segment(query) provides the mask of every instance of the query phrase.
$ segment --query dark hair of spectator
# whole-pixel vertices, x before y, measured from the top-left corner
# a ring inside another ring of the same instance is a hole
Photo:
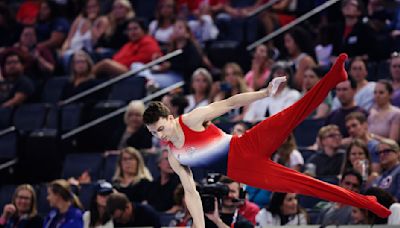
[[[346,178],[344,177],[351,176],[355,176],[360,185],[360,187],[363,182],[362,177],[360,173],[352,169],[346,171],[342,174],[341,181],[342,181]]]
[[[46,4],[48,6],[50,13],[49,17],[44,19],[46,21],[50,21],[57,17],[59,15],[58,8],[57,4],[54,2],[50,0],[45,0],[40,3],[42,4]],[[39,16],[38,20],[41,20]]]
[[[281,219],[281,225],[285,225],[288,221],[288,217],[283,215],[281,211],[281,208],[285,199],[286,195],[290,193],[288,193],[274,192],[271,197],[271,199],[268,207],[268,211],[274,216],[278,215]],[[297,210],[297,214],[304,213],[305,213],[304,209],[301,208],[299,204],[297,206],[298,212]]]
[[[329,71],[328,70],[326,67],[322,66],[315,66],[317,67],[313,67],[309,68],[310,70],[314,72],[319,79],[323,78],[325,74]]]
[[[148,32],[148,28],[144,20],[140,18],[132,18],[128,20],[126,24],[126,26],[127,28],[129,24],[134,23],[138,25],[143,31],[146,34]]]
[[[18,51],[14,49],[10,48],[11,49],[6,50],[1,59],[1,66],[3,73],[4,71],[5,65],[8,58],[11,57],[17,56],[18,60],[22,63],[20,64],[24,64],[24,59],[21,53]]]
[[[93,194],[93,196],[92,196],[89,210],[90,212],[90,220],[89,227],[94,227],[96,226],[98,221],[100,220],[101,224],[103,225],[107,223],[111,218],[111,216],[106,209],[106,212],[105,210],[103,215],[101,218],[98,210],[97,199],[97,194]]]
[[[146,109],[143,115],[143,121],[146,125],[155,123],[161,118],[167,118],[170,114],[171,116],[171,111],[169,110],[167,106],[166,106],[161,102],[157,101],[155,102],[151,102]]]
[[[348,114],[345,119],[345,123],[346,122],[350,120],[353,120],[354,119],[360,122],[360,124],[366,123],[367,122],[367,118],[365,114],[361,112],[353,112],[349,114]]]
[[[376,187],[372,187],[368,189],[367,189],[364,194],[367,195],[375,196],[377,199],[378,203],[382,204],[384,207],[389,208],[392,204],[396,202],[393,196],[389,193],[380,188]],[[368,211],[367,216],[368,225],[369,224],[387,224],[387,218],[381,218],[376,215],[373,213]]]
[[[165,20],[161,14],[161,10],[166,1],[164,0],[160,0],[162,1],[158,1],[157,9],[155,15],[158,25],[158,27],[162,26]],[[177,1],[173,0],[173,18],[171,18],[171,23],[174,23],[176,19],[176,16],[178,13],[176,2]]]
[[[379,79],[377,83],[384,85],[385,88],[387,92],[391,95],[393,93],[393,89],[392,82],[386,79]]]
[[[302,52],[306,53],[312,57],[314,60],[315,58],[314,45],[312,42],[313,40],[310,34],[304,29],[300,27],[294,27],[287,32],[293,39],[300,52]]]
[[[116,210],[118,210],[125,211],[125,210],[130,202],[126,195],[122,193],[113,193],[109,195],[109,196],[106,203],[106,212],[111,215],[113,215]]]

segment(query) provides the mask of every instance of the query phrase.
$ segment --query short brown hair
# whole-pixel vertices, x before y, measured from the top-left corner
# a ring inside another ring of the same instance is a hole
[[[144,112],[143,117],[143,121],[146,125],[148,124],[152,124],[156,122],[161,118],[167,118],[170,114],[171,116],[171,111],[169,110],[167,106],[165,106],[162,102],[156,101],[158,102],[151,102],[148,106]]]
[[[349,114],[345,117],[345,122],[346,122],[353,119],[357,120],[362,124],[366,122],[367,122],[367,118],[365,114],[361,112],[353,112]]]
[[[127,207],[130,202],[128,198],[125,194],[121,193],[111,193],[108,197],[107,201],[106,202],[106,211],[111,215],[113,215],[116,210],[119,210],[124,211]]]

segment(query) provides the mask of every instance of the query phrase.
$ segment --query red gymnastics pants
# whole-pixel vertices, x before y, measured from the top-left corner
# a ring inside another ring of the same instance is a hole
[[[347,74],[344,68],[344,63],[347,58],[346,54],[341,54],[335,64],[325,76],[303,97],[293,105],[261,122],[249,130],[241,136],[232,138],[229,151],[228,158],[227,175],[237,181],[259,188],[269,190],[275,192],[286,192],[302,194],[320,198],[325,200],[337,202],[361,208],[366,208],[381,217],[387,217],[391,214],[389,210],[377,202],[375,197],[371,196],[365,196],[325,182],[321,181],[285,167],[272,161],[270,158],[273,152],[279,147],[298,124],[302,121],[323,102],[329,91],[335,87],[338,83],[347,79]]]

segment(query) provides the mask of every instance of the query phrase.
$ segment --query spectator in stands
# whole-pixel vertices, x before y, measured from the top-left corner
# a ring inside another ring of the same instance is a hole
[[[115,227],[144,227],[148,226],[158,228],[160,227],[160,221],[158,213],[150,206],[137,203],[133,202],[130,202],[127,196],[121,193],[112,193],[108,198],[106,204],[106,211],[113,217]]]
[[[269,81],[269,77],[271,76],[271,67],[273,63],[273,61],[269,58],[269,54],[267,45],[261,44],[257,46],[252,59],[251,69],[245,76],[246,85],[250,88],[255,91],[260,89],[265,86],[267,81]]]
[[[150,182],[153,180],[151,174],[145,165],[142,155],[136,149],[131,147],[126,148],[122,149],[119,157],[117,163],[117,165],[113,179],[113,185],[116,190],[122,193],[126,194],[130,201],[137,202],[143,202],[146,198]]]
[[[308,220],[306,211],[298,204],[297,195],[294,193],[283,193],[275,192],[272,196],[269,208],[264,208],[260,211],[256,217],[256,221],[258,226],[263,227],[271,226],[296,225],[308,225]]]
[[[242,69],[237,63],[228,63],[224,66],[222,78],[221,82],[215,83],[214,85],[213,92],[214,102],[221,100],[226,99],[237,94],[243,93],[249,91],[246,85]],[[219,120],[222,122],[236,122],[242,120],[244,115],[244,111],[246,107],[242,108],[237,108],[232,110],[226,114],[222,116]]]
[[[107,23],[107,19],[100,15],[100,6],[98,0],[87,0],[83,8],[81,13],[77,16],[73,23],[66,39],[63,44],[61,49],[61,53],[63,60],[64,68],[67,72],[70,62],[70,58],[73,53],[78,50],[84,50],[92,53],[93,45],[97,40],[101,34],[105,33]]]
[[[84,227],[82,215],[82,210],[83,208],[78,198],[72,191],[69,184],[66,180],[59,179],[51,182],[48,187],[48,192],[47,199],[50,205],[53,209],[49,213],[46,218],[43,227],[54,228],[58,227],[73,228],[82,228]]]
[[[275,95],[271,97],[261,99],[254,102],[250,104],[244,115],[243,120],[248,122],[253,123],[260,121],[279,112],[288,107],[294,103],[300,98],[301,94],[297,90],[293,89],[286,83],[281,83]],[[271,71],[271,75],[269,80],[266,85],[270,82],[277,77],[286,76],[287,78],[291,78],[292,74],[291,68],[287,63],[283,62],[276,62],[272,67]]]
[[[61,99],[64,100],[75,95],[80,93],[96,85],[93,74],[92,75],[93,62],[89,55],[85,52],[81,50],[77,50],[74,54],[71,61],[71,73],[70,80],[64,87],[61,94]]]
[[[306,167],[310,167],[307,164],[313,164],[315,168],[315,173],[311,170],[305,170],[306,173],[312,176],[321,177],[329,177],[336,176],[340,174],[340,170],[342,166],[342,162],[344,161],[344,151],[340,148],[342,136],[337,125],[329,125],[321,128],[318,133],[318,140],[320,144],[321,150],[317,153],[313,154],[308,160],[306,166]]]
[[[184,190],[181,184],[180,185],[179,183],[174,192],[174,198],[175,204],[170,212],[175,214],[174,218],[171,220],[169,226],[172,227],[184,227],[191,226],[193,222],[190,214],[186,206],[184,195]]]
[[[309,68],[304,72],[303,87],[302,85],[303,90],[302,94],[303,96],[316,84],[321,80],[321,78],[325,75],[326,71],[323,67],[311,67],[313,68]],[[326,118],[329,114],[331,109],[332,101],[332,95],[330,92],[326,98],[325,98],[324,102],[320,104],[317,108],[308,118],[309,119],[317,119]]]
[[[383,189],[375,187],[371,187],[364,192],[365,195],[369,195],[374,196],[376,197],[378,202],[387,208],[389,208],[393,212],[394,207],[392,206],[398,207],[398,204],[397,204],[395,199],[392,194],[389,193]],[[388,224],[389,219],[391,223],[398,218],[393,218],[394,213],[387,218],[381,218],[377,216],[373,213],[367,211],[366,215],[367,215],[366,223],[369,224]]]
[[[227,177],[222,177],[218,182],[226,185],[229,189],[229,194],[222,199],[221,209],[216,205],[214,211],[209,213],[205,213],[206,217],[205,226],[210,228],[231,226],[232,227],[254,227],[253,223],[250,222],[255,220],[255,217],[259,210],[260,209],[256,206],[257,211],[253,209],[251,214],[247,214],[248,216],[246,217],[241,213],[239,209],[244,202],[244,197],[240,195],[241,190],[240,183],[236,182],[231,179]]]
[[[47,47],[37,47],[37,38],[36,31],[34,26],[25,26],[22,31],[20,37],[19,42],[13,46],[24,56],[24,70],[25,74],[34,80],[39,81],[45,80],[54,73],[56,63],[54,59],[53,54]]]
[[[124,115],[124,120],[125,126],[111,134],[115,137],[110,137],[109,149],[122,149],[126,147],[133,147],[139,150],[143,150],[150,151],[152,147],[152,136],[150,132],[146,128],[143,123],[143,113],[145,109],[144,103],[140,100],[135,100],[130,102]]]
[[[0,34],[8,34],[0,36],[0,50],[3,50],[4,48],[12,46],[14,43],[18,41],[18,37],[20,30],[20,26],[16,21],[14,15],[11,11],[12,11],[10,6],[5,2],[1,2],[0,5],[0,13],[1,17],[0,24]]]
[[[0,227],[27,228],[31,228],[42,227],[43,223],[43,219],[38,215],[37,210],[37,201],[36,194],[34,188],[28,184],[24,184],[17,187],[13,195],[11,203],[4,206],[2,214],[0,218]]]
[[[96,191],[92,198],[89,210],[83,214],[84,226],[86,228],[92,227],[105,228],[113,228],[114,226],[113,222],[111,218],[110,214],[107,213],[106,208],[106,202],[110,194],[113,193],[113,189],[112,185],[108,182],[104,181],[99,181],[96,185]]]
[[[147,202],[155,209],[160,212],[165,212],[169,213],[174,205],[174,192],[177,186],[180,182],[178,177],[173,171],[168,161],[168,150],[164,148],[161,152],[158,158],[157,163],[160,173],[160,177],[155,180],[155,181],[151,183],[147,193]]]
[[[162,97],[162,103],[166,105],[171,111],[171,114],[176,117],[177,117],[183,114],[185,109],[188,105],[188,101],[184,95],[182,93],[178,92],[179,93],[173,93],[167,94]]]
[[[393,92],[392,96],[391,101],[393,105],[400,108],[400,54],[397,52],[393,52],[395,53],[392,53],[390,61],[390,70],[392,82]]]
[[[159,65],[155,66],[152,70],[155,72],[163,72],[172,71],[182,76],[186,84],[190,86],[190,77],[195,70],[203,65],[203,54],[199,45],[195,39],[186,21],[179,19],[175,22],[168,52],[171,52],[178,49],[182,49],[183,53]]]
[[[302,89],[303,82],[304,78],[304,74],[307,69],[311,67],[315,67],[316,64],[313,58],[315,54],[313,53],[314,49],[312,44],[310,43],[312,40],[310,36],[303,28],[295,27],[287,32],[284,36],[284,44],[289,56],[289,59],[293,62],[294,68],[294,74],[292,78],[289,77],[290,83],[292,83],[293,88],[300,90]]]
[[[162,49],[166,50],[169,43],[173,34],[174,29],[174,25],[177,14],[177,8],[176,4],[174,0],[160,0],[158,4],[156,12],[156,19],[152,21],[149,26],[149,34],[153,36],[158,42],[162,48]]]
[[[354,98],[355,100],[355,104],[360,107],[367,111],[371,109],[374,102],[374,91],[376,83],[374,82],[368,82],[366,78],[368,74],[366,61],[359,57],[355,57],[350,63],[350,67],[349,74],[356,83],[356,90]],[[340,107],[340,103],[338,99],[339,98],[335,98],[333,104],[333,111]]]
[[[346,225],[351,223],[352,219],[351,214],[352,216],[352,208],[353,207],[339,203],[327,202],[323,204],[322,209],[320,214],[317,220],[317,224],[321,224],[322,226],[335,225]],[[351,170],[344,173],[342,177],[339,185],[345,189],[356,192],[360,192],[362,183],[362,179],[361,175],[357,172]]]
[[[347,145],[351,143],[354,139],[358,139],[362,141],[367,146],[367,150],[369,153],[369,157],[372,163],[369,165],[372,165],[371,170],[378,173],[380,172],[379,157],[377,153],[379,141],[375,138],[373,134],[368,131],[368,126],[367,117],[363,113],[357,112],[353,112],[346,116],[345,120],[345,124],[350,136],[350,137],[346,138],[342,140],[342,144]]]
[[[364,59],[368,59],[373,51],[374,47],[370,45],[374,43],[373,32],[369,27],[360,20],[361,15],[364,10],[364,6],[362,0],[346,0],[342,1],[341,10],[344,17],[344,22],[337,22],[332,29],[334,30],[333,37],[334,44],[333,49],[333,55],[336,56],[340,53],[344,52],[348,54],[351,58],[356,56],[360,56]]]
[[[348,137],[349,135],[345,125],[345,119],[347,115],[351,113],[356,111],[364,113],[367,115],[367,112],[363,109],[355,104],[354,96],[356,91],[356,85],[355,81],[350,78],[349,79],[340,83],[336,87],[336,96],[341,104],[341,107],[331,112],[327,118],[325,122],[326,125],[330,124],[334,124],[338,126],[343,137]]]
[[[67,36],[69,29],[69,25],[68,21],[64,18],[59,16],[56,7],[56,3],[50,0],[42,1],[38,17],[36,27],[38,38],[39,44],[38,42],[38,47],[46,47],[53,51],[61,47],[64,41]]]
[[[376,179],[373,185],[380,188],[393,195],[396,199],[400,199],[400,148],[398,144],[394,141],[390,139],[382,139],[379,145],[378,150],[380,160],[380,164],[382,168],[382,172],[380,176]]]
[[[212,13],[212,7],[209,1],[202,1],[197,8],[194,13],[192,17],[188,22],[189,25],[196,39],[201,45],[203,47],[207,46],[211,41],[216,39],[219,34],[219,28],[215,25]],[[219,1],[213,1],[214,4]]]
[[[370,132],[379,136],[392,139],[398,142],[400,139],[400,127],[399,129],[400,121],[400,109],[394,106],[390,103],[393,92],[393,88],[390,81],[386,80],[379,80],[376,86],[374,91],[374,95],[375,105],[370,111],[368,118],[368,126]]]
[[[17,106],[29,100],[30,96],[34,93],[35,88],[33,82],[27,77],[24,74],[23,60],[21,55],[17,52],[13,51],[9,51],[5,53],[1,62],[2,76],[3,74],[4,79],[1,83],[0,92],[0,101],[2,107],[12,107]]]
[[[302,171],[301,170],[304,164],[304,160],[301,154],[297,149],[295,138],[293,134],[290,134],[286,140],[277,150],[273,156],[273,160],[277,163],[298,171]]]
[[[101,61],[94,66],[94,72],[96,76],[101,76],[105,75],[108,77],[113,77],[128,72],[131,68],[132,63],[140,63],[144,64],[150,62],[154,58],[161,55],[160,47],[156,41],[151,36],[147,34],[147,28],[143,21],[139,19],[130,19],[127,23],[126,29],[129,40],[118,52],[114,54],[112,59],[105,59]]]
[[[98,34],[98,38],[95,44],[94,43],[96,60],[100,60],[104,58],[111,58],[115,52],[128,42],[128,37],[126,33],[126,28],[129,20],[135,17],[135,13],[129,0],[114,0],[111,11],[106,18],[104,27],[105,26],[106,30],[102,33]]]
[[[213,81],[213,79],[209,71],[204,68],[199,68],[192,74],[191,85],[191,93],[185,96],[188,102],[188,106],[185,108],[184,113],[188,113],[194,109],[199,107],[208,105],[210,101],[212,98],[210,97]]]
[[[365,142],[359,139],[353,139],[351,143],[348,146],[346,152],[346,158],[343,164],[343,167],[341,173],[342,175],[348,171],[353,170],[357,172],[362,176],[363,182],[363,186],[370,186],[379,174],[376,172],[371,172],[372,161],[371,160],[371,156],[365,143]]]

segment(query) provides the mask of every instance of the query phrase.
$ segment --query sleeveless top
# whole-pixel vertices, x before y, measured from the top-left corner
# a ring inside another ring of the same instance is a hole
[[[226,173],[226,170],[229,147],[232,136],[225,133],[213,124],[210,124],[204,131],[194,131],[184,124],[182,120],[182,116],[179,116],[179,123],[183,131],[185,139],[182,148],[176,148],[170,141],[168,144],[173,154],[181,164],[193,168],[204,168],[223,173]]]
[[[76,51],[76,50],[80,50],[84,48],[90,51],[91,51],[92,47],[91,38],[92,40],[91,28],[89,28],[86,32],[82,34],[82,28],[85,22],[85,19],[80,19],[78,23],[77,29],[71,39],[70,44],[70,49]]]

